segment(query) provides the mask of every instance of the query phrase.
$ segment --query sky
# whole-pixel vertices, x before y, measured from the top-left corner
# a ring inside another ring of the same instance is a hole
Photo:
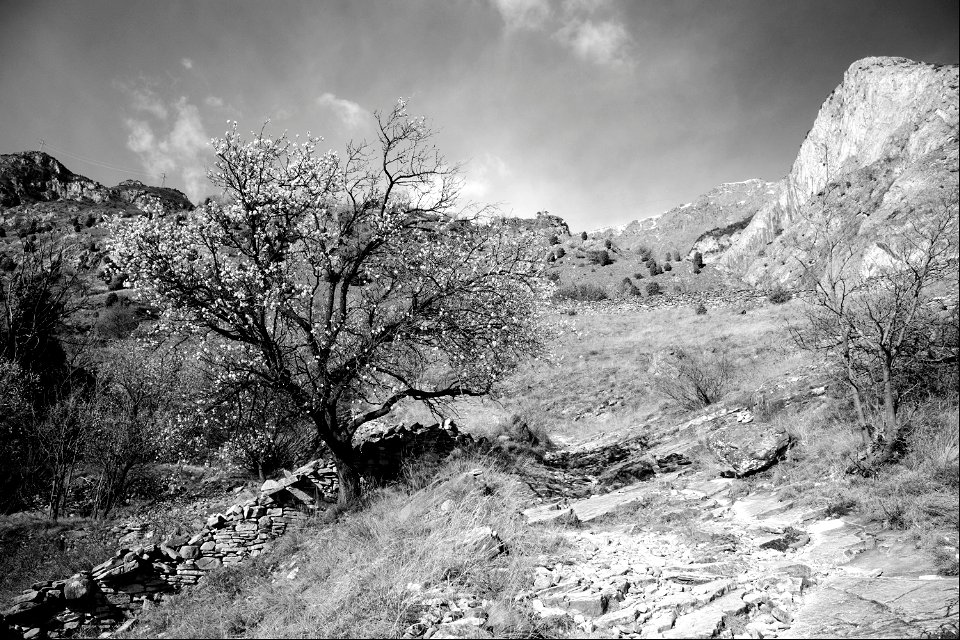
[[[465,162],[465,196],[476,202],[497,204],[505,214],[529,217],[542,210],[564,217],[574,230],[611,226],[655,215],[691,200],[719,184],[757,178],[774,181],[786,174],[819,108],[853,61],[869,56],[899,56],[936,63],[958,63],[958,1],[680,0],[361,0],[318,2],[211,0],[189,2],[0,0],[0,154],[43,148],[76,172],[108,185],[130,178],[180,188],[195,202],[216,192],[204,176],[211,161],[211,138],[223,135],[231,119],[245,132],[267,127],[268,132],[323,135],[325,148],[342,149],[347,139],[374,139],[372,111],[390,109],[401,96],[438,131],[437,144],[449,162]]]

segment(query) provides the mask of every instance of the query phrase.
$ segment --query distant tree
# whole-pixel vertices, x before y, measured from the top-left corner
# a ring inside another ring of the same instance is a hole
[[[607,249],[611,249],[612,247],[612,242],[609,238],[604,240],[604,247]]]
[[[693,265],[695,271],[698,271],[702,269],[704,265],[702,253],[696,250],[693,255],[692,261]]]
[[[648,247],[644,245],[640,245],[637,249],[637,251],[642,261],[646,262],[650,260],[652,256],[652,250]]]
[[[663,264],[663,271],[667,272],[672,271],[672,267],[671,263],[667,262]]]
[[[662,294],[662,290],[660,286],[657,282],[648,282],[645,287],[646,292],[647,296],[654,296]]]
[[[606,249],[602,250],[592,251],[588,253],[588,258],[590,262],[601,266],[606,266],[614,263]]]
[[[588,236],[587,232],[583,231],[585,232],[581,232],[580,236],[582,241],[586,241],[588,238]]]
[[[117,223],[114,250],[121,265],[149,299],[163,309],[163,326],[176,333],[197,334],[203,339],[202,357],[226,386],[239,375],[252,375],[263,385],[287,396],[334,456],[340,482],[340,501],[352,505],[360,499],[362,461],[350,442],[359,426],[388,414],[400,401],[418,400],[432,405],[461,395],[481,395],[527,357],[541,352],[547,333],[540,320],[542,303],[550,289],[542,275],[544,255],[534,236],[466,219],[458,206],[459,167],[447,163],[432,143],[434,135],[423,119],[410,117],[402,100],[389,114],[375,114],[379,145],[349,143],[345,155],[315,153],[319,140],[311,137],[299,142],[260,134],[246,143],[234,129],[215,142],[216,162],[210,179],[228,194],[229,203],[209,203],[181,222],[162,217],[133,219]]]
[[[632,296],[630,297],[640,296],[641,293],[638,287],[633,283],[629,277],[624,277],[617,286],[616,292],[622,296]]]

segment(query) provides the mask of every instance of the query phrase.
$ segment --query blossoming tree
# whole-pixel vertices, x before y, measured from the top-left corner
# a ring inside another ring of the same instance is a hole
[[[331,449],[339,471],[341,504],[359,500],[362,465],[351,443],[356,430],[408,398],[434,404],[456,396],[486,394],[497,379],[544,347],[542,301],[549,289],[541,275],[544,248],[531,237],[487,222],[459,206],[460,167],[448,165],[433,144],[434,133],[421,118],[411,118],[402,99],[390,112],[375,114],[379,144],[349,143],[345,154],[317,153],[318,137],[269,139],[263,132],[244,142],[234,128],[214,143],[217,159],[209,178],[225,192],[222,202],[210,202],[184,218],[156,216],[117,223],[113,248],[115,259],[145,297],[162,309],[163,327],[196,337],[203,357],[213,365],[224,386],[250,376],[288,396],[315,427],[317,437]]]

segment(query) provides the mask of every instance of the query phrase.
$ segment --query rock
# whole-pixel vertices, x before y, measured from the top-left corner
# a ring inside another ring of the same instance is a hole
[[[214,514],[209,517],[206,522],[206,526],[212,529],[220,528],[226,523],[226,519],[223,514]]]
[[[431,638],[492,638],[494,635],[482,628],[483,622],[480,618],[471,617],[440,624]]]
[[[706,445],[725,467],[721,475],[737,477],[743,477],[767,468],[777,462],[789,446],[791,438],[783,428],[778,426],[735,423],[726,425],[707,437]]]
[[[478,527],[465,536],[462,545],[472,553],[477,554],[485,560],[490,560],[506,551],[506,546],[495,531],[489,527]]]
[[[93,582],[89,574],[78,574],[68,581],[64,586],[63,592],[64,598],[68,601],[76,601],[86,599],[92,594],[94,586]]]
[[[198,547],[193,545],[184,545],[179,549],[179,553],[182,558],[187,559],[192,559],[197,558],[200,554]]]
[[[201,570],[208,571],[222,567],[222,561],[216,557],[202,557],[196,560],[196,566]]]

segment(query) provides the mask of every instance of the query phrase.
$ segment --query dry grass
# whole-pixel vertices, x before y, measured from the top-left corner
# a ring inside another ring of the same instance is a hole
[[[397,637],[418,618],[418,604],[432,590],[445,593],[468,592],[497,603],[499,608],[512,611],[510,632],[525,634],[544,633],[520,611],[515,611],[512,595],[528,584],[536,557],[556,550],[560,540],[549,533],[526,527],[519,513],[524,491],[515,479],[497,470],[497,459],[459,459],[446,465],[434,479],[419,473],[402,486],[377,492],[361,512],[344,515],[335,525],[316,524],[286,538],[272,553],[239,569],[225,569],[210,575],[202,584],[145,613],[134,633],[151,638],[161,633],[176,637]],[[510,551],[491,560],[464,542],[470,532],[485,525],[495,529]],[[483,471],[478,476],[469,473],[473,468]]]
[[[109,531],[109,524],[80,518],[65,518],[55,523],[42,515],[20,513],[9,516],[0,517],[0,603],[8,603],[23,590],[29,588],[32,583],[50,578],[65,578],[81,570],[90,568],[101,562],[116,550],[117,543],[114,534]]]

